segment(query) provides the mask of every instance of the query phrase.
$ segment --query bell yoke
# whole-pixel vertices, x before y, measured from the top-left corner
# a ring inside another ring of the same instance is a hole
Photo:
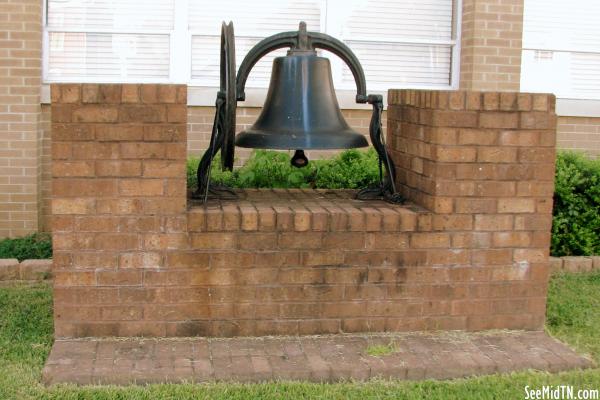
[[[394,183],[395,170],[390,156],[387,151],[381,128],[382,95],[366,95],[366,83],[363,70],[356,56],[345,44],[329,35],[306,31],[306,24],[301,22],[298,31],[280,33],[264,39],[252,48],[243,61],[236,76],[233,24],[222,24],[220,90],[217,96],[215,118],[209,148],[205,153],[198,168],[198,189],[193,196],[207,201],[209,194],[221,197],[235,194],[229,189],[210,185],[211,161],[220,149],[223,169],[232,169],[235,146],[250,148],[295,150],[291,165],[302,167],[308,164],[304,149],[344,149],[366,147],[368,143],[364,136],[350,128],[340,111],[333,84],[329,59],[317,55],[316,48],[328,50],[342,59],[349,67],[354,77],[357,89],[356,102],[373,104],[373,113],[370,126],[370,137],[379,157],[380,181],[377,186],[359,191],[357,199],[383,198],[393,202],[402,202],[402,198],[396,191]],[[235,116],[237,101],[245,101],[245,84],[252,67],[266,54],[279,48],[290,48],[286,56],[274,58],[268,93],[260,116],[249,129],[235,135]],[[384,177],[382,166],[387,171]]]

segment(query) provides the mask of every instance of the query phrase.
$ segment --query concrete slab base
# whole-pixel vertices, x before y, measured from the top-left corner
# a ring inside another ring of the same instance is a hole
[[[56,340],[43,372],[45,384],[72,383],[83,385],[94,384],[135,384],[218,381],[253,382],[276,380],[297,380],[319,382],[331,382],[350,379],[365,380],[377,377],[408,380],[433,379],[448,379],[530,369],[556,372],[571,369],[592,367],[594,363],[542,332],[500,331],[477,333],[449,331],[438,333],[363,334],[291,337],[150,339],[130,338]]]

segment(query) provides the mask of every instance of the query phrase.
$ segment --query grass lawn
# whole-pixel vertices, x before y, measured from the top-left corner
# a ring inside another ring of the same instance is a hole
[[[39,383],[43,364],[51,347],[52,333],[51,290],[47,285],[0,287],[0,399],[209,399],[246,399],[251,398],[274,399],[302,398],[361,399],[405,398],[410,399],[434,398],[455,399],[524,399],[524,386],[539,388],[543,385],[573,385],[575,390],[585,388],[600,389],[600,369],[554,374],[528,372],[440,382],[432,381],[415,382],[375,381],[364,383],[317,384],[303,383],[170,385],[155,385],[144,387],[79,387],[63,385],[46,388]],[[548,332],[582,351],[590,354],[600,362],[600,272],[576,275],[561,275],[553,278],[550,287],[550,296],[548,304]]]

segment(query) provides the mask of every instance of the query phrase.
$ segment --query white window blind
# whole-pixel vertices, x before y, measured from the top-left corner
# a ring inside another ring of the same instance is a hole
[[[460,0],[155,0],[47,0],[47,21],[45,41],[45,80],[50,81],[64,81],[185,82],[193,86],[218,87],[220,33],[221,21],[234,21],[237,67],[253,45],[265,37],[284,31],[297,31],[299,21],[306,21],[309,30],[327,33],[345,42],[357,55],[364,68],[369,90],[384,91],[391,87],[447,88],[457,85],[459,44],[457,17]],[[285,55],[284,49],[265,57],[252,69],[247,87],[268,87],[273,57]],[[326,51],[319,52],[331,59],[335,88],[354,90],[354,80],[349,70],[341,60]]]
[[[189,5],[189,28],[192,35],[192,81],[198,85],[207,86],[217,86],[219,74],[219,52],[221,21],[234,22],[236,61],[238,67],[249,50],[262,39],[280,32],[297,30],[300,21],[304,20],[307,24],[309,30],[321,31],[322,10],[325,4],[325,0],[255,0],[251,2],[236,0],[226,0],[210,2],[190,0]],[[272,62],[274,57],[285,55],[286,51],[282,49],[266,56],[258,62],[252,70],[247,83],[247,87],[266,87],[269,81]]]
[[[521,90],[539,92],[551,92],[562,98],[589,99],[600,99],[600,23],[600,3],[595,0],[573,0],[568,2],[561,0],[525,0]]]
[[[438,87],[451,85],[452,59],[452,52],[455,42],[453,36],[453,2],[446,0],[356,0],[340,2],[340,7],[345,11],[337,14],[336,21],[340,31],[339,35],[353,50],[361,61],[370,87],[384,90],[394,86],[399,87]],[[353,85],[353,79],[349,69],[344,66],[342,75],[345,88]]]
[[[169,78],[170,51],[170,33],[173,27],[174,0],[75,0],[47,0],[47,57],[45,61],[45,79],[51,81],[93,80],[98,81],[124,81],[165,80]]]

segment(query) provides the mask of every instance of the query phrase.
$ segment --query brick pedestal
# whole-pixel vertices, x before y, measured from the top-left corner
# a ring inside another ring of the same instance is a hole
[[[278,190],[248,190],[240,192],[238,200],[200,205],[185,198],[185,87],[146,85],[61,85],[53,87],[53,215],[56,336],[233,336],[415,330],[512,328],[541,329],[545,312],[553,164],[553,129],[553,99],[547,96],[432,92],[391,92],[389,104],[389,142],[398,166],[398,184],[413,203],[401,206],[378,201],[358,202],[346,191]]]

